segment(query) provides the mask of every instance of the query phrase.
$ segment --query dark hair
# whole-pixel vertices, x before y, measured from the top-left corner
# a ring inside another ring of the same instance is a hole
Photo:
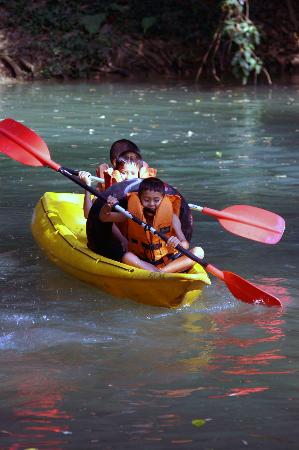
[[[115,160],[122,154],[126,152],[132,152],[141,157],[141,153],[137,145],[131,141],[126,139],[120,139],[122,140],[115,141],[112,145],[110,149],[110,157],[111,163]]]
[[[158,178],[154,177],[151,177],[143,179],[139,186],[138,193],[138,195],[140,195],[145,191],[147,190],[152,191],[159,192],[163,195],[165,195],[165,186],[163,181]]]
[[[119,169],[123,168],[124,165],[128,163],[131,164],[135,164],[139,170],[143,162],[140,155],[135,154],[131,156],[126,156],[126,152],[122,154],[116,159],[115,165],[115,169],[119,170]]]

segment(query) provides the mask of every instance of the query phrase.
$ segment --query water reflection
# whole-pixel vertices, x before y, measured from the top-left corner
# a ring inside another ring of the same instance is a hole
[[[259,286],[260,288],[265,290],[271,294],[271,295],[275,295],[277,297],[281,300],[282,305],[286,306],[290,303],[291,299],[291,296],[287,288],[283,287],[284,284],[287,284],[287,279],[283,278],[273,277],[262,277],[259,281]]]
[[[56,373],[51,368],[46,375],[42,370],[33,367],[31,371],[27,369],[27,374],[21,374],[10,381],[16,391],[16,396],[18,400],[13,406],[8,416],[4,414],[5,419],[3,420],[2,425],[7,421],[5,432],[8,450],[19,450],[35,446],[39,448],[47,448],[53,450],[62,450],[64,447],[65,435],[72,434],[69,430],[69,422],[73,417],[63,409],[61,403],[66,393],[70,391],[70,387],[55,381]],[[28,366],[33,362],[27,358]]]
[[[103,435],[115,442],[140,445],[144,441],[164,445],[177,444],[195,445],[197,441],[197,432],[191,421],[201,417],[207,425],[215,419],[216,410],[206,402],[217,402],[227,398],[258,397],[274,389],[277,377],[287,376],[295,372],[284,367],[287,356],[283,353],[281,341],[285,339],[283,310],[271,309],[237,303],[238,308],[234,310],[221,310],[222,299],[218,298],[210,310],[203,304],[203,312],[191,310],[152,315],[146,320],[142,306],[133,318],[131,310],[122,310],[122,316],[134,321],[135,326],[129,340],[125,330],[115,328],[121,312],[114,313],[114,326],[110,316],[109,332],[113,338],[103,344],[103,336],[108,330],[89,317],[88,328],[93,330],[93,338],[84,350],[82,333],[76,337],[77,368],[73,386],[67,379],[71,361],[69,345],[60,353],[52,352],[58,367],[54,369],[50,359],[42,355],[41,370],[29,354],[14,358],[23,365],[33,369],[12,378],[9,384],[16,389],[12,407],[8,407],[9,419],[3,429],[7,434],[4,438],[13,450],[40,445],[44,448],[59,450],[66,447],[66,439],[71,439],[74,432],[74,423],[88,423],[89,435],[83,425],[81,437],[76,438],[78,448],[100,442]],[[80,407],[83,398],[85,409]],[[86,378],[87,369],[90,376]]]
[[[197,439],[187,424],[197,417],[204,418],[205,424],[215,418],[215,406],[209,405],[205,402],[206,397],[212,402],[231,397],[240,398],[251,396],[255,398],[277,389],[277,378],[282,383],[281,376],[288,376],[295,373],[294,369],[284,369],[287,357],[282,351],[282,342],[285,338],[283,310],[268,310],[264,313],[257,307],[240,306],[236,314],[218,311],[212,314],[203,314],[195,313],[182,315],[181,332],[173,343],[175,349],[169,349],[157,376],[151,376],[147,383],[131,387],[128,392],[128,401],[135,410],[126,427],[129,436],[135,441],[140,443],[141,435],[146,440],[167,443],[195,443]],[[157,421],[144,421],[144,417],[154,408],[156,411],[165,410],[164,414],[158,414]],[[171,433],[175,434],[177,429],[182,430],[181,439],[170,439]],[[160,384],[160,387],[147,387],[148,384]],[[218,405],[216,410],[222,406]]]
[[[219,398],[229,396],[239,396],[250,395],[262,392],[271,389],[274,380],[273,376],[288,375],[294,373],[293,369],[285,369],[285,364],[276,364],[283,361],[288,357],[282,353],[281,341],[286,336],[283,327],[285,323],[283,316],[283,311],[280,309],[275,312],[272,311],[265,316],[255,316],[249,312],[244,316],[233,319],[223,316],[219,316],[215,319],[218,326],[222,328],[221,341],[217,342],[217,349],[219,353],[214,357],[215,367],[211,370],[216,370],[222,373],[226,378],[227,384],[231,385],[236,377],[237,387],[228,387],[223,393],[209,396],[209,398]],[[262,385],[259,384],[262,375]]]

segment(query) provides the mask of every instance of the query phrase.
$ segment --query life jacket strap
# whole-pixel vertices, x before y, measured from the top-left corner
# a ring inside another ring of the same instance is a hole
[[[146,250],[151,250],[151,251],[160,249],[162,247],[162,243],[150,244],[142,242],[141,243],[142,247]],[[135,244],[138,244],[138,240],[131,238],[131,242]]]
[[[148,244],[143,242],[141,243],[143,248],[147,250],[156,250],[161,248],[162,246],[162,244],[161,243],[153,244]]]
[[[168,254],[158,260],[154,261],[146,258],[142,258],[142,260],[151,264],[155,266],[158,266],[162,264],[166,265],[168,262],[173,261],[177,259],[183,255],[181,254],[183,253],[179,252],[175,254]]]

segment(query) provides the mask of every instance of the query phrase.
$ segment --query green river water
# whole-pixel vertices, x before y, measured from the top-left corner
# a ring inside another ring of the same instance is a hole
[[[206,253],[206,259],[221,269],[233,271],[280,298],[283,308],[270,308],[246,304],[235,299],[222,282],[213,277],[212,284],[191,307],[174,310],[160,309],[114,298],[71,277],[49,262],[32,238],[30,224],[33,208],[45,191],[80,192],[80,188],[51,169],[25,166],[1,154],[0,241],[0,448],[4,450],[42,449],[160,450],[165,449],[217,450],[238,449],[298,449],[299,394],[298,389],[299,350],[298,345],[299,309],[298,303],[299,197],[299,78],[291,84],[238,88],[197,87],[186,84],[133,84],[105,83],[0,85],[0,119],[11,117],[34,129],[47,143],[53,160],[62,165],[93,171],[98,162],[107,162],[111,142],[121,138],[131,139],[140,146],[145,160],[158,169],[158,175],[181,192],[189,202],[219,210],[234,204],[247,204],[273,211],[286,219],[286,230],[279,244],[271,246],[244,239],[226,232],[215,219],[194,212],[193,244],[202,245]]]

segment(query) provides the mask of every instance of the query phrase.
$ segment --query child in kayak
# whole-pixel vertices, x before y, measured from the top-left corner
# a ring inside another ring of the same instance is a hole
[[[121,213],[112,211],[114,205],[118,202],[115,197],[109,196],[107,200],[98,197],[91,210],[87,222],[86,230],[89,248],[102,255],[135,267],[155,272],[182,272],[190,269],[194,265],[194,261],[183,255],[175,249],[179,243],[183,248],[188,249],[189,245],[182,230],[181,224],[178,214],[180,197],[165,194],[165,185],[160,179],[153,177],[142,180],[139,186],[138,193],[134,192],[129,193],[126,199],[119,201],[120,205],[128,209],[132,214],[165,234],[168,238],[167,244],[157,236],[152,234],[136,223],[128,219]],[[128,241],[128,251],[124,250],[121,244],[112,234],[112,224],[126,222],[127,228],[126,236]],[[203,258],[204,254],[202,247],[195,247],[190,251],[199,258]]]
[[[114,164],[114,168],[111,168],[104,173],[105,186],[105,190],[114,184],[122,181],[129,180],[136,178],[143,178],[139,175],[143,168],[143,162],[140,155],[134,154],[131,155],[126,152],[117,157]]]
[[[128,156],[124,154],[117,157],[114,166],[115,166],[114,170],[109,173],[107,172],[104,173],[105,183],[109,176],[109,181],[107,184],[107,188],[114,184],[122,181],[134,179],[139,177],[139,172],[143,162],[140,156],[136,154],[128,155]],[[84,207],[83,205],[85,219],[87,218],[92,204],[95,199],[92,200],[90,193],[86,189],[84,199]],[[80,180],[84,181],[87,186],[91,186],[91,173],[84,171],[80,171],[79,176]]]
[[[124,138],[113,143],[110,149],[110,160],[113,167],[109,167],[107,163],[100,164],[96,169],[96,175],[100,178],[104,179],[106,181],[103,183],[98,183],[97,189],[104,190],[111,186],[114,182],[113,172],[117,169],[116,164],[120,157],[129,158],[132,160],[138,160],[143,162],[140,165],[138,175],[136,178],[146,178],[150,176],[156,176],[157,170],[149,167],[149,165],[144,161],[142,161],[142,156],[140,150],[137,145],[133,142]]]
[[[113,167],[109,167],[106,163],[99,165],[96,169],[96,175],[100,178],[104,179],[103,183],[98,183],[96,189],[100,191],[104,191],[112,185],[120,181],[136,178],[146,178],[150,176],[156,176],[157,170],[149,167],[147,163],[142,160],[141,152],[136,144],[126,139],[121,139],[113,143],[110,149],[110,159]],[[93,202],[89,191],[85,191],[84,202],[84,207],[83,205],[85,219],[87,217]],[[91,185],[91,173],[82,170],[79,174],[79,178],[89,186]],[[131,162],[131,168],[124,168],[123,164]],[[138,168],[137,172],[133,166],[134,162]]]

